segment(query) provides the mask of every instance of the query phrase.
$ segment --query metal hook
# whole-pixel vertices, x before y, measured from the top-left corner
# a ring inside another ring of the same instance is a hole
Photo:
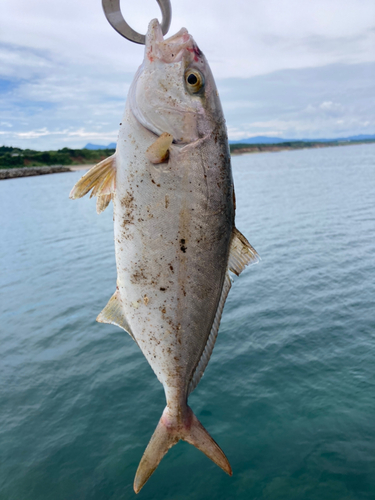
[[[102,0],[102,4],[106,18],[115,30],[121,35],[131,41],[136,43],[145,45],[145,36],[137,32],[130,27],[124,19],[120,9],[120,0]],[[170,0],[157,0],[162,14],[162,20],[161,27],[163,35],[167,33],[169,29],[171,21],[171,5]]]

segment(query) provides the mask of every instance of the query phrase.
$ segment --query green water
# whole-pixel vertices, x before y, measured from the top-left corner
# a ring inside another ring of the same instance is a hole
[[[193,410],[230,459],[234,477],[228,477],[199,451],[183,442],[171,449],[137,498],[144,499],[179,499],[355,500],[375,498],[375,145],[367,145],[241,156],[232,159],[237,201],[237,225],[262,256],[261,263],[246,270],[235,282],[227,302],[216,347],[202,381],[189,400]],[[118,327],[95,323],[95,319],[114,291],[116,280],[111,209],[96,216],[94,200],[69,201],[68,192],[82,173],[78,172],[0,181],[0,347],[0,500],[112,500],[136,498],[132,485],[138,463],[165,406],[164,391],[134,342]]]

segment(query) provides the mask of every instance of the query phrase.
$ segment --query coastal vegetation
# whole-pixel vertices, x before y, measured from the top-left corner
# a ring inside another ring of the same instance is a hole
[[[349,141],[316,141],[287,141],[280,143],[266,143],[250,144],[246,143],[230,144],[230,150],[231,154],[259,153],[260,152],[272,152],[294,150],[299,149],[314,148],[331,147],[349,145],[372,143],[375,143],[375,139],[368,139],[370,140],[353,141],[355,140]]]
[[[89,165],[97,163],[111,155],[115,152],[115,149],[77,149],[65,148],[54,151],[40,151],[4,146],[0,146],[0,169],[5,169],[25,167],[55,166],[60,165],[60,166]],[[292,141],[272,144],[272,143],[247,144],[247,143],[230,144],[230,150],[231,154],[237,154],[267,152],[285,151],[299,149],[328,147],[369,143],[375,143],[374,138],[369,140],[353,141],[331,141],[327,142],[311,141]]]
[[[15,147],[0,146],[0,168],[18,168],[23,167],[46,166],[59,165],[68,166],[89,164],[88,165],[97,163],[114,153],[116,149],[102,149],[98,150],[82,149],[75,149],[65,148],[54,151],[44,151],[44,152],[27,149],[13,148]]]

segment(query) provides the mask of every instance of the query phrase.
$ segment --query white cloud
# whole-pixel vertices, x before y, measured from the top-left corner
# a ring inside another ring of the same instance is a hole
[[[320,109],[330,115],[337,116],[335,115],[342,114],[344,111],[344,107],[342,104],[333,102],[331,101],[323,101],[319,106]]]
[[[375,64],[333,65],[317,68],[286,70],[246,79],[231,79],[217,80],[231,139],[239,139],[249,136],[263,135],[292,138],[308,138],[331,137],[361,133],[375,133]],[[107,143],[116,141],[118,127],[125,105],[125,90],[121,78],[107,86],[102,82],[90,90],[91,80],[86,76],[77,81],[62,74],[58,76],[58,67],[54,77],[44,79],[39,85],[37,80],[16,82],[15,88],[8,92],[3,100],[1,115],[5,122],[14,126],[2,126],[2,143],[35,149],[56,149],[64,146],[81,147],[87,142]]]
[[[325,101],[315,106],[310,104],[305,108],[304,112],[312,116],[316,115],[336,117],[344,114],[348,111],[347,108],[340,103],[331,101]]]
[[[61,138],[68,140],[71,138],[75,138],[84,139],[85,141],[90,140],[108,141],[115,142],[119,131],[115,130],[106,132],[98,132],[81,128],[77,130],[49,130],[45,127],[40,129],[30,130],[23,132],[12,132],[0,131],[0,134],[7,135],[14,140],[20,139],[23,140],[34,140],[43,137],[59,136]]]
[[[229,2],[206,0],[197,7],[183,0],[172,0],[173,13],[170,35],[186,25],[209,60],[217,79],[230,133],[235,138],[262,133],[270,135],[290,134],[331,135],[346,130],[370,131],[374,124],[374,66],[364,64],[375,59],[375,31],[373,27],[375,2],[370,0],[346,0],[287,0],[283,1],[233,0]],[[102,11],[101,2],[64,0],[3,0],[1,12],[0,51],[0,108],[2,141],[34,148],[56,148],[66,144],[81,148],[86,138],[100,142],[116,140],[118,124],[121,120],[127,92],[134,72],[143,59],[143,47],[131,43],[118,35],[108,23]],[[121,6],[127,20],[135,29],[144,32],[150,19],[160,15],[156,0],[122,0]]]
[[[259,135],[281,136],[291,138],[313,138],[336,137],[343,135],[353,135],[361,133],[375,133],[375,63],[353,65],[331,65],[322,67],[286,70],[247,79],[232,79],[219,81],[219,88],[231,138],[238,139],[248,136]]]
[[[246,77],[286,68],[294,68],[344,62],[358,63],[375,60],[374,41],[375,2],[371,0],[314,0],[284,0],[270,0],[266,2],[237,0],[226,2],[207,0],[199,4],[199,10],[184,0],[174,0],[170,35],[184,26],[188,28],[211,62],[216,76]],[[112,29],[105,18],[99,1],[85,0],[56,0],[52,3],[48,0],[3,0],[1,35],[3,42],[28,47],[36,51],[33,58],[23,61],[29,66],[43,64],[47,62],[38,60],[37,51],[48,51],[65,64],[73,60],[85,67],[90,63],[96,63],[101,74],[105,69],[108,77],[114,69],[120,68],[124,71],[133,72],[140,63],[143,55],[142,47],[132,44],[121,37]],[[129,23],[144,33],[151,18],[160,15],[156,0],[144,0],[140,2],[126,0],[121,3],[124,14]]]

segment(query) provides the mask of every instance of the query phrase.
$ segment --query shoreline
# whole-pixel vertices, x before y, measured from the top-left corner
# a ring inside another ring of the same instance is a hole
[[[94,164],[84,165],[62,166],[58,165],[52,166],[43,166],[12,168],[4,168],[0,169],[0,180],[3,180],[17,178],[33,176],[45,175],[49,174],[58,173],[70,172],[82,170],[88,170],[95,165]]]
[[[70,171],[75,171],[88,170],[97,164],[98,163],[95,163],[91,164],[75,165],[69,166]]]
[[[236,155],[273,152],[292,151],[306,149],[316,149],[332,147],[350,146],[359,145],[370,144],[374,144],[374,141],[364,141],[362,142],[359,141],[355,142],[350,142],[334,143],[330,142],[324,143],[300,144],[302,145],[295,144],[292,146],[287,143],[273,144],[239,144],[241,145],[235,144],[229,146],[234,146],[231,151],[231,155]]]
[[[314,149],[332,147],[348,146],[368,144],[373,142],[364,141],[362,142],[333,143],[314,143],[310,145],[303,144],[299,147],[298,145],[280,144],[256,144],[252,145],[238,144],[233,144],[231,150],[230,154],[234,156],[238,155],[274,152],[291,151],[305,149]],[[60,165],[5,168],[0,168],[0,180],[42,175],[56,173],[70,172],[88,170],[97,164],[93,164],[85,164],[65,166]]]

